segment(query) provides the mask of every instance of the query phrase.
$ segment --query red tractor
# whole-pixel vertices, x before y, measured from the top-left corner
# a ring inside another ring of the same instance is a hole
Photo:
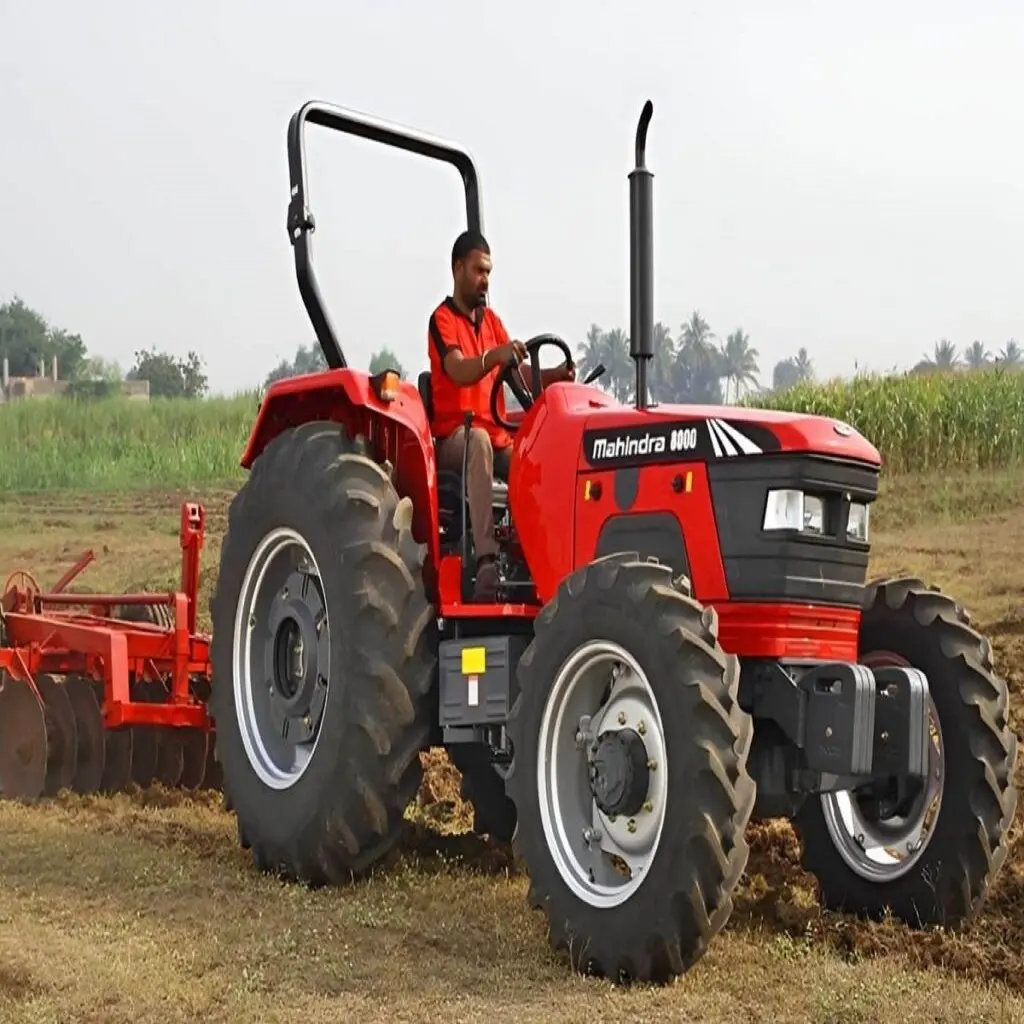
[[[347,366],[312,268],[303,128],[309,122],[449,163],[462,175],[469,227],[483,227],[475,162],[461,146],[314,101],[293,115],[287,135],[292,197],[286,218],[301,293],[329,369],[276,383],[265,395],[241,463],[251,472],[231,505],[213,608],[211,711],[228,803],[259,868],[320,885],[363,876],[394,847],[421,779],[420,751],[443,744],[459,767],[481,831],[512,842],[530,872],[530,902],[547,912],[552,946],[570,953],[575,969],[620,978],[667,980],[691,967],[726,921],[749,855],[744,830],[752,817],[792,817],[825,906],[875,916],[888,909],[908,922],[954,925],[975,915],[1004,859],[1017,797],[1012,780],[1018,744],[1007,722],[1008,686],[994,673],[991,648],[960,605],[916,577],[867,582],[870,507],[877,495],[880,455],[856,430],[834,419],[744,408],[655,405],[648,401],[646,367],[653,354],[652,181],[644,156],[652,104],[640,115],[631,183],[631,355],[636,365],[636,407],[621,404],[587,381],[540,385],[540,350],[551,345],[572,360],[564,339],[544,334],[527,344],[537,391],[526,391],[514,364],[503,368],[493,392],[510,385],[522,408],[506,416],[515,440],[508,485],[493,487],[503,584],[496,604],[471,601],[473,555],[461,474],[436,470],[428,375],[413,386],[389,370],[372,376]]]

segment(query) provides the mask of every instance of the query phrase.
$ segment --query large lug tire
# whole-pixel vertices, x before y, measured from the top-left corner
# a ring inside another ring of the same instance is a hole
[[[425,598],[421,570],[425,549],[411,537],[412,503],[398,496],[387,475],[337,423],[310,423],[284,432],[269,444],[231,505],[216,591],[210,603],[213,622],[211,710],[216,722],[216,758],[222,763],[226,798],[237,817],[240,839],[261,869],[316,884],[335,884],[363,875],[393,848],[403,829],[404,811],[416,794],[422,775],[419,752],[429,746],[432,691],[436,670],[436,616]]]
[[[918,578],[896,578],[873,582],[866,589],[859,640],[859,661],[869,665],[904,665],[920,669],[928,678],[932,720],[930,788],[900,819],[880,820],[845,793],[808,797],[793,822],[803,842],[803,866],[817,877],[823,906],[877,919],[889,912],[913,926],[936,924],[955,928],[977,915],[1007,854],[1007,835],[1018,801],[1013,779],[1017,755],[1017,737],[1008,725],[1008,692],[1006,683],[994,673],[990,642],[972,629],[965,609]]]
[[[756,787],[746,768],[754,723],[737,702],[739,664],[717,644],[717,613],[691,599],[685,578],[673,582],[669,568],[628,552],[599,559],[571,575],[536,620],[535,637],[518,666],[520,692],[507,723],[514,756],[507,789],[517,809],[516,851],[530,872],[530,904],[547,912],[551,947],[568,955],[575,970],[622,980],[664,982],[692,967],[732,914],[734,889],[746,866],[749,852],[744,833],[754,805]],[[595,743],[605,785],[592,788],[587,764]],[[618,788],[611,772],[620,771]]]

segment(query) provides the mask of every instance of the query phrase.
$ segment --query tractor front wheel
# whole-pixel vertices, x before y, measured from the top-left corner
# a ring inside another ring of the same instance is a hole
[[[421,775],[419,753],[429,742],[431,719],[429,699],[436,666],[434,613],[425,596],[421,573],[424,550],[411,536],[412,506],[409,498],[399,498],[388,476],[338,424],[312,423],[285,431],[268,445],[232,504],[211,611],[213,620],[211,710],[216,722],[216,754],[223,767],[225,794],[237,817],[240,837],[260,868],[312,883],[335,883],[363,874],[392,848],[401,833],[404,811],[417,792]]]
[[[904,806],[849,791],[807,798],[793,822],[803,841],[803,867],[817,877],[823,906],[878,919],[887,911],[913,926],[937,924],[952,928],[976,916],[1007,853],[1007,835],[1018,801],[1013,782],[1018,740],[1007,724],[1008,694],[1006,683],[994,673],[990,643],[973,629],[964,610],[945,594],[915,578],[899,578],[873,583],[866,590],[859,641],[859,660],[870,667],[898,666],[919,668],[928,677],[931,744],[927,784]]]
[[[744,832],[754,804],[755,788],[746,767],[753,722],[737,703],[738,665],[717,643],[717,614],[691,599],[686,581],[673,581],[669,568],[631,553],[599,559],[568,578],[536,620],[535,638],[518,665],[520,692],[508,721],[514,759],[507,786],[519,816],[515,846],[530,872],[530,903],[547,911],[551,946],[569,954],[574,969],[621,980],[666,982],[695,964],[732,912],[732,894],[749,858]]]

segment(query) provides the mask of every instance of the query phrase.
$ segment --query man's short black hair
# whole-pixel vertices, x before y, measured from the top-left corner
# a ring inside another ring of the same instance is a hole
[[[453,268],[456,262],[465,260],[474,249],[490,256],[490,246],[480,230],[470,229],[461,233],[456,239],[452,249],[451,260]]]

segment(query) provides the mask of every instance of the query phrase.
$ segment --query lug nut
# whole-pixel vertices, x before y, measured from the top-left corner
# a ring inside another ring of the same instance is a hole
[[[653,803],[649,800],[645,800],[642,806],[642,810],[649,813],[653,810]]]
[[[637,827],[634,819],[630,819],[627,823],[627,831],[632,834],[636,832]]]
[[[646,731],[646,727],[645,723],[642,719],[638,725],[637,731],[641,736],[645,735]]]
[[[583,838],[586,844],[589,845],[600,841],[602,837],[601,830],[590,827],[585,827],[583,830]]]
[[[626,715],[624,711],[620,711],[617,717],[618,725],[625,725],[627,720]]]
[[[658,766],[656,760],[652,759],[648,759],[646,763],[647,769],[652,772],[656,771]]]

